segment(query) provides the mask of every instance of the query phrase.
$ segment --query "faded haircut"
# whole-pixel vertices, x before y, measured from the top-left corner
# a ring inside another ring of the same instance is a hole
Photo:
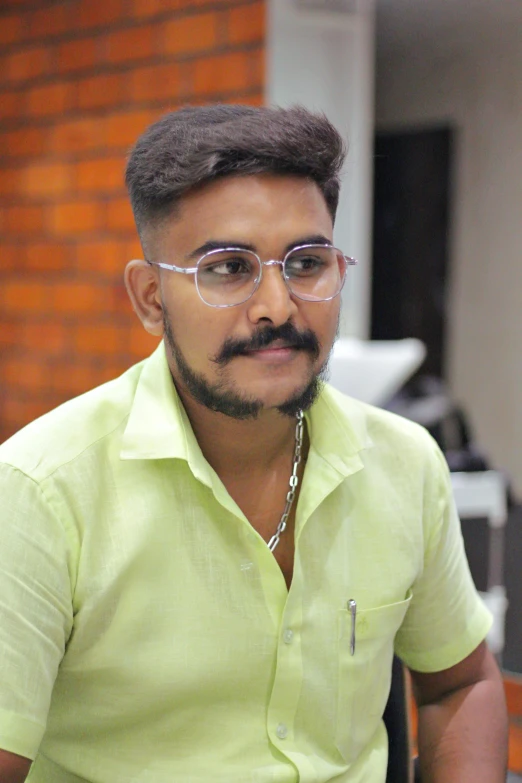
[[[193,189],[217,179],[233,175],[251,175],[264,173],[301,176],[315,182],[321,191],[333,221],[337,210],[340,185],[339,175],[345,156],[345,145],[339,133],[323,114],[314,113],[300,106],[280,108],[214,104],[200,107],[187,107],[167,114],[152,125],[140,136],[129,157],[125,179],[138,231],[143,244],[149,229],[153,229],[165,219],[175,213],[178,202]]]

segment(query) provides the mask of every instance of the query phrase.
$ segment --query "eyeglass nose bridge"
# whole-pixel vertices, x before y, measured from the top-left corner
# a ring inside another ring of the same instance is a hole
[[[252,292],[251,296],[256,292],[260,285],[262,277],[263,267],[268,266],[279,266],[281,272],[282,278],[289,293],[292,294],[289,282],[286,276],[284,266],[285,268],[285,259],[271,259],[263,261],[258,257],[260,268],[260,273],[257,282],[255,290]]]
[[[271,259],[264,261],[259,258],[256,253],[259,264],[259,275],[255,283],[254,289],[249,296],[248,299],[252,298],[260,288],[263,276],[263,267],[268,266],[279,266],[280,268],[282,280],[287,290],[287,295],[292,296],[293,294],[288,278],[286,277],[284,268],[286,259]]]

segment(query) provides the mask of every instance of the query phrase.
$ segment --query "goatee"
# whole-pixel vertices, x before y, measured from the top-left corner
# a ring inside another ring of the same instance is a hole
[[[246,396],[226,386],[222,380],[212,384],[201,374],[194,371],[186,361],[174,337],[170,321],[164,312],[163,317],[165,339],[175,361],[181,380],[192,398],[209,409],[238,420],[252,420],[257,418],[264,406],[261,400]],[[314,333],[309,330],[300,333],[292,324],[288,323],[278,327],[268,327],[255,333],[249,341],[226,340],[218,355],[211,360],[223,368],[235,357],[266,346],[278,340],[284,340],[285,344],[299,350],[306,351],[314,361],[320,353],[320,345]],[[278,412],[286,417],[295,417],[299,410],[306,411],[311,407],[322,391],[327,372],[327,361],[319,372],[315,372],[306,385],[297,391],[293,396],[277,407]]]

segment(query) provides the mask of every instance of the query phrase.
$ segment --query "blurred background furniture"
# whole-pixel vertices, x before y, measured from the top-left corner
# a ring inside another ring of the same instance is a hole
[[[423,362],[427,351],[420,340],[412,338],[399,340],[367,341],[354,338],[339,338],[335,344],[329,361],[329,382],[343,393],[370,404],[381,406],[387,403],[403,386]]]

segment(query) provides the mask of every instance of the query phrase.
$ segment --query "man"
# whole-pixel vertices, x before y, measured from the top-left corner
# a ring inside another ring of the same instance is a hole
[[[419,742],[424,781],[436,783],[500,783],[506,772],[506,722],[501,677],[484,641],[490,620],[476,594],[468,572],[444,461],[424,429],[344,397],[321,382],[337,329],[340,292],[352,261],[331,244],[344,145],[329,121],[299,108],[288,110],[217,106],[187,109],[167,115],[143,134],[129,158],[127,184],[146,260],[129,263],[125,280],[134,307],[148,333],[165,338],[153,355],[116,380],[58,408],[0,447],[0,561],[0,783],[12,783],[27,778],[34,783],[171,783],[175,781],[384,783],[388,743],[381,717],[387,699],[393,647],[411,669],[420,708]]]

